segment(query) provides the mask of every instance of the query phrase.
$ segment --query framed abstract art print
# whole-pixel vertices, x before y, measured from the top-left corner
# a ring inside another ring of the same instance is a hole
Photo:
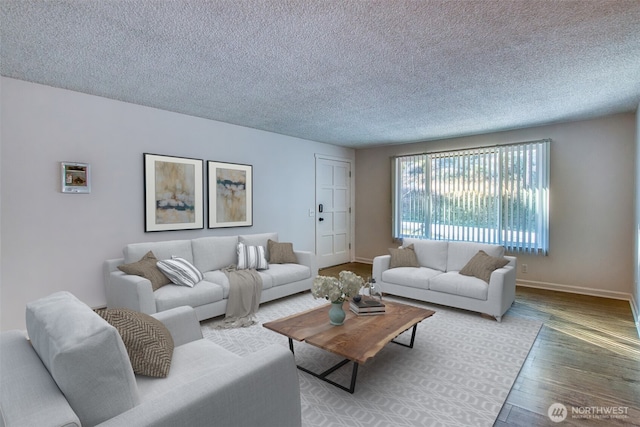
[[[204,229],[204,195],[203,160],[144,153],[145,227],[145,232],[197,229]]]
[[[253,226],[252,214],[253,178],[251,165],[208,161],[208,202],[209,228],[236,227]]]

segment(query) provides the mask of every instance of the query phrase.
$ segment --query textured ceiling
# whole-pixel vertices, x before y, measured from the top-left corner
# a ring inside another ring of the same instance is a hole
[[[154,0],[0,0],[0,72],[4,76],[293,136],[350,147],[360,147],[448,138],[635,111],[640,101],[640,0],[556,1],[547,0],[455,1],[256,0],[252,1]]]

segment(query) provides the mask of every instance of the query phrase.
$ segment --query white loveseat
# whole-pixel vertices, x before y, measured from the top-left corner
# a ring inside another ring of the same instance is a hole
[[[238,263],[237,247],[239,242],[249,246],[262,246],[267,249],[269,240],[278,242],[278,233],[261,233],[248,235],[203,237],[190,240],[178,240],[129,244],[123,250],[124,257],[105,261],[104,266],[104,276],[107,307],[127,308],[150,314],[181,306],[192,306],[195,310],[199,321],[225,314],[229,292],[229,281],[222,269]],[[262,281],[261,303],[309,290],[318,271],[315,256],[311,251],[294,251],[298,263],[270,264],[268,269],[259,271]],[[119,265],[134,263],[144,257],[151,250],[158,260],[169,259],[173,256],[181,257],[194,265],[203,274],[204,279],[193,287],[180,286],[171,284],[163,286],[154,291],[149,280],[143,277],[124,273],[118,269]]]
[[[373,277],[384,293],[483,313],[493,316],[499,321],[515,300],[516,274],[517,258],[504,255],[504,246],[466,242],[428,240],[405,238],[402,247],[413,245],[419,266],[390,268],[391,254],[375,257],[373,263]],[[463,275],[459,273],[476,254],[482,250],[489,256],[508,259],[508,264],[493,271],[488,282],[473,276]]]
[[[58,292],[28,304],[26,312],[28,339],[24,331],[8,331],[0,333],[0,426],[11,427],[149,426],[158,427],[167,426],[301,426],[300,392],[297,371],[292,353],[283,346],[272,345],[250,354],[239,356],[202,337],[200,325],[191,307],[180,307],[151,316],[162,322],[172,337],[174,346],[168,374],[163,378],[135,375],[124,341],[117,329],[68,292]]]

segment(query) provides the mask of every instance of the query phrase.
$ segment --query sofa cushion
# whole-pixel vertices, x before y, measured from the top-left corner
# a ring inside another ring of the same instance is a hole
[[[420,265],[416,256],[413,244],[405,247],[399,248],[389,248],[390,257],[389,268],[392,269],[402,267],[419,267]]]
[[[171,283],[171,280],[158,268],[157,263],[158,261],[152,251],[148,251],[139,261],[133,263],[121,265],[117,268],[127,274],[140,276],[148,279],[151,283],[154,291],[167,284]]]
[[[173,284],[191,287],[203,280],[203,274],[192,264],[183,258],[173,256],[171,259],[168,259],[158,261],[157,266],[170,280]]]
[[[165,378],[168,374],[171,366],[174,344],[171,334],[163,323],[147,314],[134,311],[130,309],[118,308],[114,309],[99,309],[95,312],[117,329],[125,345],[134,373],[147,376]]]
[[[259,233],[261,234],[239,235],[238,238],[239,242],[249,246],[261,246],[265,247],[266,251],[265,256],[268,260],[270,255],[268,251],[268,240],[278,241],[278,233]]]
[[[212,271],[222,269],[237,263],[237,255],[236,251],[238,242],[237,236],[213,236],[211,237],[205,237],[192,240],[192,245],[194,265],[202,272]]]
[[[446,271],[447,266],[448,246],[449,241],[443,241],[426,239],[404,238],[403,241],[403,246],[413,245],[420,266],[442,271],[442,272]]]
[[[176,389],[179,385],[190,384],[213,370],[232,364],[243,358],[206,339],[199,339],[174,348],[172,368],[167,377],[161,380],[149,377],[140,376],[136,377],[141,399],[145,401],[153,400],[169,391]],[[188,400],[188,395],[183,397]]]
[[[448,247],[447,266],[446,271],[460,271],[477,252],[481,250],[485,251],[489,255],[495,257],[504,257],[504,247],[499,245],[486,244],[470,242],[466,242],[450,241]]]
[[[219,301],[223,299],[223,288],[217,284],[202,280],[192,288],[171,284],[165,286],[154,292],[157,311],[162,311],[181,306],[188,306],[195,307]]]
[[[509,263],[509,260],[502,257],[492,257],[482,250],[479,250],[477,254],[473,256],[469,262],[460,270],[460,274],[468,276],[473,276],[489,283],[491,274],[495,270],[503,267]]]
[[[265,270],[269,268],[269,266],[265,255],[266,251],[264,246],[249,246],[240,242],[237,246],[237,253],[238,257],[237,264],[237,269],[240,270],[248,269]]]
[[[223,299],[227,299],[229,292],[229,286],[230,286],[228,278],[222,270],[215,270],[213,271],[209,271],[203,272],[204,280],[211,283],[218,285],[222,288],[223,292]]]
[[[225,299],[229,298],[229,279],[225,273],[221,270],[217,270],[215,271],[207,271],[204,275],[204,280],[209,282],[214,283],[222,288],[222,297]],[[262,289],[268,289],[273,286],[273,277],[266,273],[271,271],[271,265],[269,270],[262,270],[258,271],[262,280]]]
[[[423,267],[400,267],[383,271],[382,275],[382,279],[384,282],[416,288],[423,289],[429,289],[429,280],[433,277],[443,273],[440,271]]]
[[[481,300],[487,300],[488,292],[488,284],[482,280],[471,276],[465,276],[461,275],[457,272],[447,272],[433,277],[429,282],[429,289],[433,291],[446,293],[449,294]]]
[[[218,270],[214,271],[204,272],[205,280],[217,284],[221,286],[223,290],[223,298],[227,299],[229,295],[229,291],[230,285],[229,280],[226,274],[222,270]],[[273,286],[273,278],[265,273],[271,270],[264,270],[262,271],[258,271],[261,277],[262,281],[262,290],[269,288]]]
[[[299,263],[293,249],[293,243],[281,243],[268,239],[267,250],[269,254],[268,262],[272,264],[295,263]]]
[[[134,374],[124,344],[116,329],[95,313],[92,309],[68,292],[59,292],[27,304],[26,317],[27,328],[33,347],[80,420],[83,425],[96,425],[134,407],[139,401]]]
[[[173,256],[175,256],[183,258],[190,262],[193,262],[191,240],[171,240],[173,241],[148,242],[128,244],[123,250],[124,257],[124,261],[126,264],[134,262],[142,258],[148,251],[152,251],[158,260],[169,259]]]
[[[271,277],[272,286],[278,286],[295,282],[306,279],[311,277],[311,272],[308,266],[297,264],[272,264],[268,270],[261,272],[261,277],[263,277],[263,289],[267,288],[264,283],[265,281],[265,276]]]

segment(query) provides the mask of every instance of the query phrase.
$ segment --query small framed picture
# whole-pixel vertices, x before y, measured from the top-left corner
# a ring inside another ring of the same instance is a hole
[[[61,191],[64,193],[91,193],[91,183],[90,164],[86,163],[68,162],[61,162]]]

